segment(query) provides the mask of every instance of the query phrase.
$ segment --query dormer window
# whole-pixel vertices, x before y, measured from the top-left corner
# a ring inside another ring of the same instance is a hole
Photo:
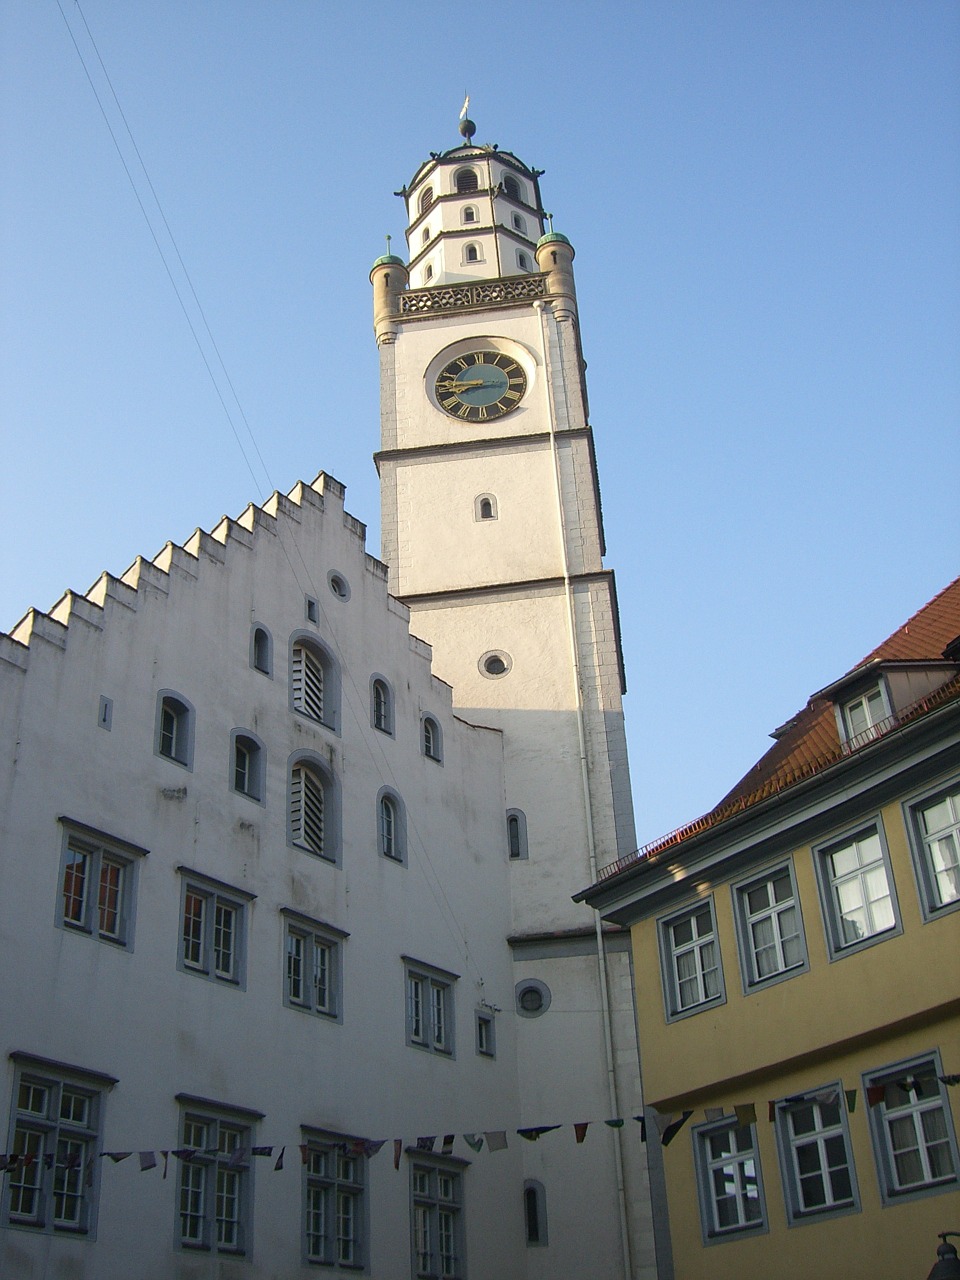
[[[854,747],[862,745],[878,735],[882,724],[889,716],[886,699],[882,687],[877,685],[843,704],[842,709],[843,724],[847,746]]]
[[[476,171],[472,169],[462,169],[457,172],[455,179],[456,193],[461,194],[477,191],[479,187],[478,177]]]

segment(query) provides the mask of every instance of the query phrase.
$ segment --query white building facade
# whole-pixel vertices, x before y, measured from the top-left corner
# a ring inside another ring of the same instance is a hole
[[[0,1276],[28,1280],[271,1278],[352,1272],[379,1278],[654,1277],[654,1256],[627,939],[599,936],[591,913],[570,897],[634,844],[620,697],[622,680],[613,579],[603,567],[598,491],[585,398],[569,243],[544,230],[537,175],[513,157],[468,142],[422,167],[407,194],[412,260],[380,259],[372,272],[382,373],[383,563],[365,552],[363,526],[343,509],[344,487],[325,474],[97,584],[0,637],[0,715],[5,751],[0,778],[0,1118]],[[516,1132],[560,1125],[534,1142]],[[581,1144],[572,1125],[594,1121]]]

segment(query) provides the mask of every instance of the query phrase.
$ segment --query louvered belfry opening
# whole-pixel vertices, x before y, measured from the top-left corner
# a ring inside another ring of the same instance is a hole
[[[306,765],[297,765],[292,769],[290,799],[292,837],[295,843],[304,846],[320,856],[324,855],[324,791],[322,783]]]
[[[324,722],[324,674],[323,667],[319,659],[310,649],[303,645],[296,645],[293,650],[292,675],[294,705],[297,710],[321,722]]]

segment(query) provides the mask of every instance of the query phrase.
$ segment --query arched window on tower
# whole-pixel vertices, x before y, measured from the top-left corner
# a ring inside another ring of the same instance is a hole
[[[532,271],[532,265],[529,257],[524,251],[518,251],[517,258],[518,265],[521,271],[528,272]]]
[[[424,281],[429,282],[433,277],[433,266],[430,264],[426,264],[424,271]]]
[[[509,174],[506,174],[503,180],[504,193],[513,200],[522,201],[522,193],[520,185],[516,178]]]
[[[475,519],[479,521],[497,520],[498,516],[497,501],[495,496],[491,494],[480,494],[475,500]]]
[[[422,235],[422,244],[428,244],[430,237],[430,231],[428,227],[424,227]]]
[[[527,228],[525,220],[521,215],[514,213],[511,220],[513,228],[521,234],[526,235]]]
[[[461,213],[461,222],[464,224],[470,224],[478,222],[477,208],[471,205],[463,206]]]
[[[477,191],[479,187],[478,177],[476,171],[468,168],[459,170],[456,175],[455,180],[456,192],[460,194]]]
[[[479,244],[471,243],[464,247],[462,260],[464,264],[482,262],[483,258]]]
[[[433,202],[433,191],[432,187],[427,187],[421,194],[418,206],[418,210],[421,215],[425,213],[431,206]]]

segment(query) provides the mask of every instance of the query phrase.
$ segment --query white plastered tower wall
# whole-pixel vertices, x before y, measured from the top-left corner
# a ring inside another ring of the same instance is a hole
[[[510,866],[511,938],[517,987],[532,980],[549,989],[550,1007],[540,1016],[519,1018],[518,1045],[521,1107],[532,1125],[537,1115],[589,1119],[638,1115],[641,1104],[630,960],[616,941],[599,949],[594,919],[570,898],[603,866],[636,847],[621,701],[623,676],[613,575],[605,569],[598,486],[584,380],[570,245],[562,235],[543,235],[522,272],[509,228],[514,206],[501,196],[509,174],[544,226],[537,171],[469,142],[424,164],[407,190],[409,266],[394,256],[378,260],[371,274],[381,369],[382,552],[393,592],[411,609],[411,629],[432,644],[436,671],[453,686],[455,707],[470,720],[503,730],[507,810],[521,810],[526,820],[526,856],[509,859],[506,829],[502,848]],[[546,1187],[549,1247],[527,1250],[529,1276],[594,1277],[601,1260],[605,1276],[653,1277],[656,1268],[646,1162],[636,1125],[622,1133],[600,1125],[572,1156],[543,1140],[524,1152],[525,1175]],[[486,348],[519,362],[527,379],[523,398],[513,410],[477,423],[444,410],[436,381],[452,359]],[[493,225],[487,234],[501,245],[469,279],[459,259],[463,205],[488,201]],[[443,204],[428,246],[420,230],[434,215],[423,206],[425,187]],[[457,192],[457,176],[469,165],[481,175],[480,191]],[[493,677],[483,667],[488,654],[500,655],[509,670]],[[481,518],[479,502],[493,499],[493,518]]]

